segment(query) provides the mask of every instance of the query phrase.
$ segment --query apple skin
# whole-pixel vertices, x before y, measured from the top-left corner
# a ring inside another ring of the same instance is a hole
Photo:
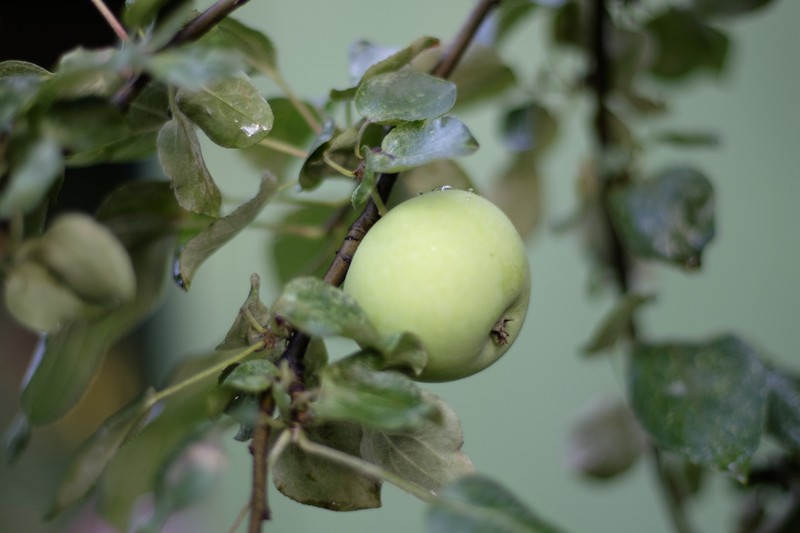
[[[527,312],[530,292],[530,274],[525,247],[512,223],[498,207],[471,191],[444,189],[422,194],[394,207],[368,232],[354,255],[343,288],[358,302],[381,335],[405,331],[417,334],[429,352],[427,364],[416,380],[434,382],[451,381],[471,375],[488,367],[505,353],[517,337]]]

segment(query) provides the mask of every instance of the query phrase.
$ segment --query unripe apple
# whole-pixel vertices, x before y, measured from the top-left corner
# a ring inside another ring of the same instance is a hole
[[[365,237],[354,255],[343,289],[360,304],[381,335],[404,331],[412,332],[421,339],[428,353],[428,363],[417,379],[423,381],[449,381],[462,378],[483,370],[505,353],[517,337],[526,314],[530,291],[530,276],[525,247],[515,228],[502,211],[489,201],[470,191],[447,189],[423,194],[399,204],[375,224]]]

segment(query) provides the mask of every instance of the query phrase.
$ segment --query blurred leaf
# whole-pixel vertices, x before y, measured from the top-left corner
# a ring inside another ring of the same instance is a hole
[[[3,440],[7,464],[14,464],[19,456],[24,452],[28,445],[32,434],[31,427],[24,413],[18,412],[9,424],[4,433]]]
[[[365,64],[370,60],[376,56],[373,54],[362,54],[358,56],[360,63],[355,66],[351,56],[351,75],[355,72],[362,71],[358,85],[360,86],[372,78],[380,75],[398,71],[403,67],[407,65],[416,57],[421,53],[426,50],[439,45],[439,39],[427,36],[423,36],[415,40],[408,46],[396,51],[377,61]]]
[[[531,0],[506,0],[501,2],[493,20],[494,28],[494,38],[495,44],[501,42],[508,36],[513,33],[514,29],[530,15],[532,14],[538,3]]]
[[[496,482],[480,475],[468,475],[460,478],[446,487],[428,508],[426,515],[426,532],[431,533],[465,532],[478,533],[554,533],[558,530],[543,521],[513,494]]]
[[[324,421],[352,421],[369,428],[392,430],[415,427],[427,420],[440,420],[441,416],[435,403],[424,396],[421,390],[406,376],[393,371],[379,371],[373,369],[374,365],[359,357],[342,360],[321,370],[320,374],[321,382],[318,399],[313,405],[313,411],[317,419]]]
[[[143,30],[156,19],[160,10],[172,0],[126,0],[123,16],[123,20],[128,28]]]
[[[435,405],[442,417],[440,421],[424,420],[411,429],[399,430],[381,430],[365,427],[360,447],[361,456],[366,460],[400,476],[431,491],[437,492],[445,485],[464,475],[474,473],[473,463],[461,450],[464,441],[460,423],[454,411],[444,401],[430,393],[423,392],[426,400]]]
[[[641,455],[646,445],[646,436],[627,405],[621,401],[607,398],[596,398],[581,411],[573,424],[567,441],[566,462],[571,469],[591,478],[608,479],[619,475],[627,471]]]
[[[109,418],[84,442],[71,460],[66,473],[62,480],[57,494],[48,514],[49,517],[54,517],[75,504],[83,500],[94,487],[106,467],[126,441],[140,429],[150,415],[150,404],[154,390],[149,389],[143,395]]]
[[[47,133],[59,142],[64,148],[77,153],[94,150],[111,143],[118,142],[129,134],[123,115],[116,106],[111,105],[108,101],[94,97],[77,100],[58,102],[49,107],[45,115],[43,125]]]
[[[176,48],[172,48],[147,57],[145,65],[148,72],[156,79],[166,84],[185,89],[196,91],[223,78],[234,76],[241,71],[243,66],[238,58],[222,50],[208,48],[197,43]]]
[[[0,79],[16,77],[19,76],[24,77],[31,76],[39,78],[46,78],[52,75],[51,73],[44,68],[36,64],[25,61],[17,60],[0,61]]]
[[[389,72],[372,77],[360,86],[355,96],[354,103],[357,112],[372,122],[390,125],[394,125],[406,121],[416,121],[438,117],[450,110],[455,103],[456,95],[456,86],[451,82],[412,70],[403,70],[395,72]]]
[[[39,205],[55,182],[63,173],[63,160],[60,147],[53,139],[42,137],[43,138],[13,140],[8,150],[10,155],[10,166],[8,178],[0,189],[0,220],[9,218],[15,214],[26,214]]]
[[[242,363],[238,365],[228,374],[221,381],[221,385],[243,392],[250,393],[258,393],[268,390],[280,373],[277,367],[270,361],[263,359],[254,359]]]
[[[338,288],[312,277],[294,278],[286,284],[282,293],[273,306],[273,314],[286,320],[293,326],[311,336],[339,336],[352,339],[363,346],[375,346],[380,338],[366,315],[353,298]]]
[[[693,10],[706,17],[721,16],[730,16],[746,14],[755,11],[759,10],[771,4],[773,0],[692,0],[691,4]]]
[[[178,106],[185,115],[202,129],[214,143],[227,148],[246,148],[257,143],[269,134],[273,124],[273,116],[271,108],[259,91],[246,76],[242,77],[228,77],[211,83],[196,91],[184,89],[178,91],[176,98]]]
[[[514,155],[509,166],[487,192],[486,196],[506,214],[512,222],[520,235],[524,238],[533,233],[539,224],[542,212],[541,177],[538,168],[537,157],[531,152],[522,152]]]
[[[653,17],[647,24],[647,29],[655,42],[655,56],[649,70],[655,75],[668,80],[679,80],[697,71],[706,70],[718,75],[725,69],[728,55],[729,39],[724,33],[708,25],[689,10],[677,8],[670,8]]]
[[[274,45],[266,35],[229,16],[225,18],[203,37],[199,42],[203,45],[207,45],[211,49],[233,50],[237,52],[251,65],[262,73],[273,75],[277,72],[277,55]]]
[[[217,385],[215,376],[209,376],[173,394],[160,403],[157,413],[137,435],[120,448],[107,467],[98,485],[98,508],[103,518],[120,531],[127,531],[133,518],[134,505],[141,496],[157,489],[165,473],[179,453],[192,443],[202,438],[213,426],[211,418],[220,415],[234,393]],[[229,357],[230,353],[223,352],[186,361],[170,382],[177,383]]]
[[[374,171],[387,173],[404,171],[441,159],[446,159],[468,155],[476,151],[478,147],[477,142],[463,123],[454,117],[446,116],[434,119],[400,124],[387,134],[382,143],[380,152],[370,154],[366,164]]]
[[[512,69],[505,64],[495,49],[485,46],[476,43],[468,49],[449,79],[457,88],[456,106],[466,106],[494,96],[515,85],[516,78]]]
[[[408,332],[403,332],[390,335],[381,339],[377,349],[381,354],[382,360],[380,369],[388,369],[404,371],[413,375],[419,375],[427,364],[428,357],[427,352],[421,340],[413,334]]]
[[[111,47],[90,50],[80,47],[66,53],[61,57],[53,75],[47,78],[41,86],[40,101],[50,101],[60,99],[78,99],[88,97],[109,97],[122,86],[128,72],[137,69],[140,59],[139,52],[134,46],[121,49]]]
[[[746,478],[752,456],[760,442],[765,420],[767,400],[766,371],[752,348],[734,336],[722,336],[706,342],[691,344],[668,343],[636,346],[632,354],[628,380],[632,406],[640,422],[658,446],[674,451],[694,462],[711,469],[723,471],[743,482]]]
[[[162,127],[158,135],[157,143],[159,160],[166,175],[170,178],[178,202],[184,209],[212,217],[218,216],[221,200],[221,193],[209,171],[204,161],[199,140],[191,122],[180,112],[173,110],[173,118]]]
[[[306,353],[303,360],[304,364],[304,381],[307,389],[319,388],[319,375],[321,370],[327,366],[329,357],[324,340],[320,337],[311,337]]]
[[[223,342],[214,349],[221,350],[243,349],[257,342],[260,334],[251,322],[251,318],[263,327],[267,327],[271,315],[268,308],[260,299],[260,277],[256,274],[252,274],[250,278],[250,292],[236,317]]]
[[[370,67],[390,57],[398,51],[398,48],[382,46],[374,44],[365,40],[360,40],[350,45],[348,52],[348,61],[350,79],[354,82],[360,81]],[[353,95],[356,87],[352,87]]]
[[[800,378],[772,369],[768,369],[766,377],[769,394],[768,398],[767,421],[767,431],[773,435],[785,446],[794,451],[800,451]]]
[[[275,118],[272,128],[269,134],[269,140],[280,142],[292,147],[296,147],[302,152],[302,147],[306,145],[313,134],[313,130],[303,118],[292,103],[287,98],[274,98],[268,101]],[[256,144],[246,149],[242,152],[252,164],[260,170],[267,169],[277,176],[281,176],[285,174],[289,165],[297,161],[297,157],[275,149],[268,145]],[[312,109],[308,104],[303,103],[307,108]]]
[[[303,190],[311,190],[317,187],[322,181],[324,177],[337,174],[339,173],[328,165],[324,160],[324,156],[330,145],[330,142],[337,133],[335,124],[331,119],[324,124],[323,129],[317,136],[308,151],[308,156],[304,162],[300,170],[298,180],[300,185]],[[351,149],[349,154],[352,154],[352,159],[356,159]],[[349,167],[345,164],[341,166]]]
[[[135,299],[117,308],[114,313],[106,314],[92,321],[77,321],[68,324],[56,333],[45,336],[39,343],[31,376],[24,386],[21,397],[21,404],[32,425],[43,425],[59,419],[71,409],[83,395],[99,368],[108,347],[129,331],[147,315],[158,301],[166,271],[166,261],[172,249],[171,239],[159,239],[129,250],[137,280],[137,293]]]
[[[203,262],[238,234],[254,220],[276,191],[277,185],[275,177],[268,173],[264,173],[258,191],[254,197],[240,206],[230,214],[216,220],[189,240],[185,244],[178,253],[174,270],[176,280],[181,287],[188,290],[196,272]]]
[[[632,293],[626,293],[605,316],[593,333],[590,339],[583,348],[584,354],[591,355],[613,347],[619,339],[623,337],[635,313],[642,305],[650,303],[655,300],[655,296]]]
[[[665,170],[649,181],[637,183],[613,191],[610,197],[612,219],[628,251],[636,256],[659,259],[689,268],[695,268],[701,265],[701,254],[715,234],[714,209],[714,190],[708,179],[699,171],[685,167],[676,167]]]
[[[348,511],[380,507],[380,499],[381,483],[346,466],[326,458],[307,453],[295,445],[290,445],[278,458],[273,468],[272,475],[275,486],[286,496],[301,503],[337,511]],[[355,457],[359,455],[359,445],[361,438],[361,428],[356,424],[339,422],[324,424],[307,431],[308,438],[312,441]]]
[[[280,229],[271,244],[272,259],[278,276],[278,281],[283,285],[294,277],[311,275],[322,278],[349,226],[358,214],[355,210],[321,204],[302,207],[288,213],[279,225]]]
[[[503,119],[502,131],[505,144],[508,149],[513,152],[523,152],[532,151],[536,154],[540,154],[551,145],[557,135],[558,127],[557,120],[549,110],[538,102],[533,101],[524,105],[515,108],[507,112]]]
[[[38,88],[41,84],[41,75],[31,74],[23,74],[2,76],[4,70],[11,72],[11,68],[4,61],[0,66],[0,134],[6,134],[12,131],[15,119],[26,110],[35,100],[38,93]]]
[[[588,39],[590,34],[581,9],[581,3],[577,0],[568,0],[556,10],[555,15],[552,19],[552,26],[551,30],[554,42],[559,45],[583,48],[585,43]]]
[[[679,147],[713,147],[719,145],[720,140],[718,135],[712,132],[694,131],[662,131],[655,135],[655,140],[662,143],[675,145]]]

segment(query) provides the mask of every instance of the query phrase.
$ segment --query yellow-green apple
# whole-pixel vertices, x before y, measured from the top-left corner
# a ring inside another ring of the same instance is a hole
[[[343,289],[360,304],[381,335],[407,331],[418,336],[426,348],[429,360],[417,379],[423,381],[449,381],[465,377],[485,369],[506,352],[518,335],[527,311],[530,292],[530,273],[524,244],[510,221],[498,207],[472,191],[445,189],[422,194],[398,205],[375,224],[365,237],[354,255]]]

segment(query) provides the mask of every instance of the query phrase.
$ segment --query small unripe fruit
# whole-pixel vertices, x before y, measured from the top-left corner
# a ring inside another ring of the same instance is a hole
[[[429,192],[401,203],[375,224],[365,237],[354,256],[343,289],[359,303],[382,336],[401,331],[413,332],[421,339],[428,353],[428,363],[417,379],[424,381],[449,381],[462,378],[483,370],[505,353],[517,337],[527,312],[530,290],[530,273],[524,245],[513,225],[503,212],[492,203],[471,191],[450,189]]]

